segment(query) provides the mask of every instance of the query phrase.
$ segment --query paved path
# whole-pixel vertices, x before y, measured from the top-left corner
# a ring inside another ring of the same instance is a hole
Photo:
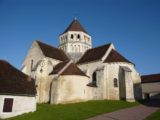
[[[142,104],[134,107],[121,110],[110,113],[105,114],[101,115],[88,119],[89,120],[143,120],[152,113],[158,110],[159,108],[160,110],[160,100],[153,100],[143,105]]]

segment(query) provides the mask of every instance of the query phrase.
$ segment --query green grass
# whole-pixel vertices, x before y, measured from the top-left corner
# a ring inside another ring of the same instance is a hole
[[[148,117],[144,120],[160,120],[160,110],[157,111],[149,116],[150,117]]]
[[[30,113],[19,116],[13,118],[7,119],[10,120],[81,120],[92,117],[97,115],[114,111],[125,108],[130,107],[137,105],[139,104],[137,103],[131,103],[123,101],[114,101],[104,100],[101,100],[97,101],[92,101],[77,103],[61,105],[63,104],[56,105],[44,104],[39,104],[37,107],[37,111],[33,113]]]

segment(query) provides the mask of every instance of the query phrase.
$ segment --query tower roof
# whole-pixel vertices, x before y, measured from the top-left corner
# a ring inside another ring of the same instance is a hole
[[[85,30],[77,19],[74,19],[64,32],[62,34],[67,32],[70,31],[80,31],[86,33],[87,33],[86,30]]]

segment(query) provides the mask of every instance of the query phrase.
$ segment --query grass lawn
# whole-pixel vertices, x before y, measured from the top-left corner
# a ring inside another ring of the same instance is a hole
[[[152,114],[148,117],[144,120],[160,120],[160,110],[158,110],[158,111]]]
[[[57,105],[43,104],[39,104],[37,107],[37,111],[33,113],[30,113],[26,114],[16,117],[8,119],[6,120],[81,120],[95,116],[101,114],[114,111],[125,108],[130,107],[137,105],[139,104],[135,102],[134,103],[130,103],[123,101],[116,101],[104,100],[100,100],[98,101],[92,101],[77,103],[67,104],[63,105],[61,104]]]

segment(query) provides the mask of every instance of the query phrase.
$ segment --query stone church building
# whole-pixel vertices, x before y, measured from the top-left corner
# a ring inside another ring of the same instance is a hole
[[[48,102],[52,104],[65,103],[93,100],[101,100],[105,99],[110,100],[119,100],[134,101],[137,99],[141,99],[142,95],[141,91],[141,79],[140,75],[135,68],[135,64],[128,60],[118,52],[112,43],[107,44],[93,48],[92,47],[92,39],[86,30],[85,30],[77,19],[74,19],[64,32],[60,34],[59,38],[60,44],[58,48],[47,44],[40,41],[34,41],[22,65],[21,71],[31,76],[35,79],[37,94],[36,98],[38,103],[48,103]]]

